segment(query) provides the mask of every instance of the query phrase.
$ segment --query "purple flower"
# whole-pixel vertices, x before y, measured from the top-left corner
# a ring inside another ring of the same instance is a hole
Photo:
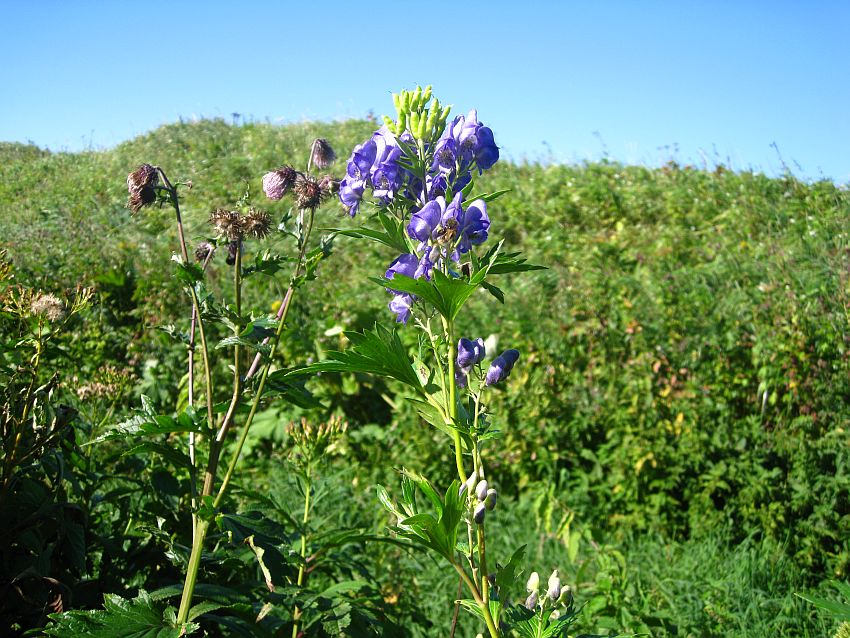
[[[474,341],[464,338],[462,338],[458,341],[456,362],[458,367],[466,373],[475,365],[485,358],[485,348],[483,339],[479,338]]]
[[[366,185],[364,180],[347,176],[340,181],[339,188],[339,198],[348,211],[351,216],[355,216],[359,209]]]
[[[410,311],[415,299],[413,295],[403,293],[394,295],[388,306],[392,312],[396,314],[396,322],[406,324],[410,317],[411,312]]]
[[[483,200],[479,199],[472,202],[463,213],[460,222],[460,233],[461,239],[458,245],[458,251],[462,254],[470,250],[472,245],[477,245],[483,243],[488,238],[490,222],[486,209],[486,204]]]
[[[461,369],[455,369],[455,383],[458,388],[465,388],[467,385],[467,374]]]
[[[339,198],[351,216],[356,215],[370,176],[370,172],[375,161],[377,150],[377,144],[371,139],[354,148],[346,168],[346,176],[340,182]]]
[[[445,197],[438,196],[413,214],[407,228],[408,235],[412,238],[418,240],[424,244],[431,238],[435,230],[439,227],[446,209]]]
[[[514,349],[510,349],[503,352],[493,360],[487,372],[485,380],[485,385],[490,386],[505,380],[509,375],[520,354],[518,350]]]
[[[403,254],[394,260],[386,271],[384,277],[390,280],[394,278],[395,274],[400,274],[411,278],[415,278],[420,261],[415,254]],[[396,294],[402,294],[397,291],[390,291]]]

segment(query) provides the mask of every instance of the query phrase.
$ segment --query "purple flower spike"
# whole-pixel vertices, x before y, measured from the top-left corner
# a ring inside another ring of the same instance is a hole
[[[485,350],[483,338],[479,338],[474,341],[464,338],[459,340],[457,351],[457,357],[456,362],[458,367],[466,373],[476,364],[480,362],[485,356]]]
[[[467,387],[468,380],[467,375],[462,369],[455,369],[455,383],[458,388],[463,388]]]
[[[500,355],[494,359],[489,368],[485,380],[485,385],[490,386],[505,380],[509,375],[514,365],[519,357],[519,351],[515,349],[510,349],[505,351]]]

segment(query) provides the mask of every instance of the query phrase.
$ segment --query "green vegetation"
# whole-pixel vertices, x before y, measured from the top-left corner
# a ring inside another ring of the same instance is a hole
[[[503,436],[489,453],[500,478],[499,536],[488,542],[499,549],[527,543],[527,563],[560,570],[584,610],[584,631],[647,632],[654,636],[817,637],[839,626],[793,593],[828,596],[827,579],[847,580],[850,567],[850,286],[850,192],[833,184],[671,164],[657,170],[605,162],[576,166],[498,163],[481,181],[482,191],[512,189],[489,209],[497,233],[547,271],[515,278],[512,303],[503,308],[490,296],[472,299],[463,334],[489,334],[525,353],[493,410]],[[186,403],[172,376],[184,367],[185,351],[160,324],[186,313],[168,256],[178,250],[168,210],[146,209],[134,217],[126,208],[126,175],[143,161],[167,166],[173,180],[193,182],[181,195],[187,227],[199,229],[213,208],[234,205],[249,188],[260,202],[260,175],[286,161],[303,166],[313,137],[326,137],[342,157],[377,126],[361,121],[279,127],[204,121],[169,125],[107,151],[65,155],[18,144],[0,144],[0,235],[13,269],[5,282],[57,294],[81,286],[95,289],[91,304],[67,319],[30,379],[35,342],[24,338],[33,328],[6,310],[0,316],[6,406],[32,413],[12,400],[28,388],[55,407],[41,414],[58,431],[18,468],[16,486],[0,504],[0,625],[38,626],[56,607],[98,608],[105,594],[178,590],[192,524],[179,504],[179,475],[145,449],[130,451],[119,440],[84,445],[137,408],[142,393],[159,413],[174,413]],[[453,451],[385,381],[327,372],[315,381],[314,393],[328,409],[258,413],[234,489],[238,509],[202,567],[221,587],[199,586],[222,633],[246,632],[259,613],[257,592],[299,571],[280,548],[301,543],[303,497],[290,464],[293,443],[285,424],[342,414],[349,425],[344,444],[312,477],[311,542],[325,549],[310,580],[317,598],[301,602],[315,635],[446,636],[448,627],[431,624],[456,593],[435,565],[389,542],[365,542],[389,523],[373,486],[396,483],[391,469],[418,458],[421,473],[450,480],[455,472]],[[369,328],[387,309],[370,276],[380,276],[394,255],[366,243],[338,237],[334,254],[319,267],[316,285],[293,305],[280,350],[286,360],[322,359],[325,352],[346,347],[341,331]],[[317,212],[317,224],[328,229],[358,226],[332,201]],[[262,608],[269,618],[289,607],[297,592],[278,586],[279,607]],[[361,529],[360,536],[327,538],[322,529]],[[252,278],[245,287],[267,288],[280,298],[275,282]],[[461,617],[457,636],[475,635],[468,618]],[[128,622],[149,622],[126,601]],[[223,613],[225,590],[240,603]],[[226,291],[232,283],[213,274],[212,285]]]

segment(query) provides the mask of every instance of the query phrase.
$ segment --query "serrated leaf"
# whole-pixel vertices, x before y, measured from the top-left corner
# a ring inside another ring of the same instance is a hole
[[[274,372],[268,377],[272,378],[285,379],[292,377],[312,375],[318,372],[337,372],[364,373],[393,378],[421,390],[421,383],[411,364],[406,350],[395,331],[390,330],[380,325],[376,325],[375,329],[361,333],[345,332],[347,338],[353,343],[353,347],[344,352],[330,351],[327,359],[304,367]]]
[[[142,396],[142,410],[134,416],[114,426],[93,440],[83,445],[91,445],[106,440],[136,436],[151,436],[175,433],[204,432],[205,419],[191,407],[187,407],[177,418],[166,415],[157,415],[151,406],[149,398]]]
[[[132,600],[126,600],[114,594],[105,594],[104,599],[104,609],[89,611],[72,611],[48,616],[57,624],[48,627],[44,630],[45,635],[60,638],[178,638],[192,633],[199,628],[198,624],[192,622],[179,625],[171,624],[167,619],[170,614],[154,602],[146,592],[142,591]]]

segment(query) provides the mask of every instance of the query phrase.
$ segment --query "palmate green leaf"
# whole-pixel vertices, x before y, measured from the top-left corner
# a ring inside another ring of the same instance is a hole
[[[274,254],[267,250],[260,254],[257,254],[253,264],[243,267],[242,276],[246,278],[256,274],[262,274],[270,276],[284,269],[296,259],[290,257]]]
[[[251,350],[262,352],[267,355],[270,351],[271,345],[262,343],[264,339],[273,337],[276,333],[277,323],[277,319],[273,317],[259,317],[261,318],[251,320],[242,330],[238,335],[232,335],[221,340],[216,346],[217,349],[239,345]]]
[[[492,248],[484,255],[478,258],[473,255],[473,262],[477,272],[486,267],[486,275],[493,275],[542,270],[548,269],[546,267],[534,264],[529,264],[525,258],[518,256],[522,253],[517,252],[513,253],[500,253],[502,241],[498,245]]]
[[[198,624],[191,622],[179,625],[173,622],[174,608],[163,608],[152,600],[146,592],[142,591],[132,600],[126,600],[114,594],[105,594],[104,599],[104,609],[89,611],[72,611],[48,616],[56,623],[43,630],[45,635],[60,638],[178,638],[192,633],[199,628]]]
[[[168,415],[159,415],[153,410],[149,398],[142,395],[142,410],[133,417],[115,425],[95,439],[84,444],[89,445],[108,440],[138,436],[153,436],[166,434],[194,432],[203,433],[205,429],[206,419],[202,414],[198,413],[191,407],[187,407],[185,411],[179,414],[176,418]]]
[[[173,254],[172,259],[176,263],[175,272],[176,277],[183,283],[189,286],[193,286],[198,282],[204,281],[204,271],[198,264],[191,262],[187,264],[182,262],[182,257]]]
[[[309,376],[319,372],[336,372],[363,373],[393,378],[421,391],[421,383],[418,376],[412,366],[406,350],[395,331],[376,324],[375,330],[360,332],[348,332],[344,333],[354,346],[344,352],[332,351],[328,352],[328,359],[303,367],[271,373],[270,378],[286,379],[303,376]]]
[[[297,379],[283,380],[279,377],[273,379],[273,375],[269,375],[264,389],[263,396],[276,397],[280,397],[290,404],[307,409],[319,408],[323,405],[305,388],[303,379]]]
[[[465,609],[485,623],[485,617],[483,611],[475,601],[471,599],[463,599],[456,601]],[[502,603],[498,600],[492,598],[489,602],[489,608],[491,616],[498,624],[502,610]],[[536,636],[532,635],[532,638],[537,638]],[[520,634],[524,636],[527,634]]]
[[[517,590],[516,583],[518,576],[521,572],[521,564],[525,554],[527,545],[522,545],[514,551],[508,563],[503,567],[497,565],[496,580],[496,585],[500,591],[505,592]]]
[[[434,269],[432,280],[415,279],[396,273],[391,280],[384,277],[376,277],[371,280],[386,288],[412,294],[432,305],[447,320],[452,321],[456,318],[467,299],[477,290],[477,284],[469,283],[461,279],[450,278]]]

